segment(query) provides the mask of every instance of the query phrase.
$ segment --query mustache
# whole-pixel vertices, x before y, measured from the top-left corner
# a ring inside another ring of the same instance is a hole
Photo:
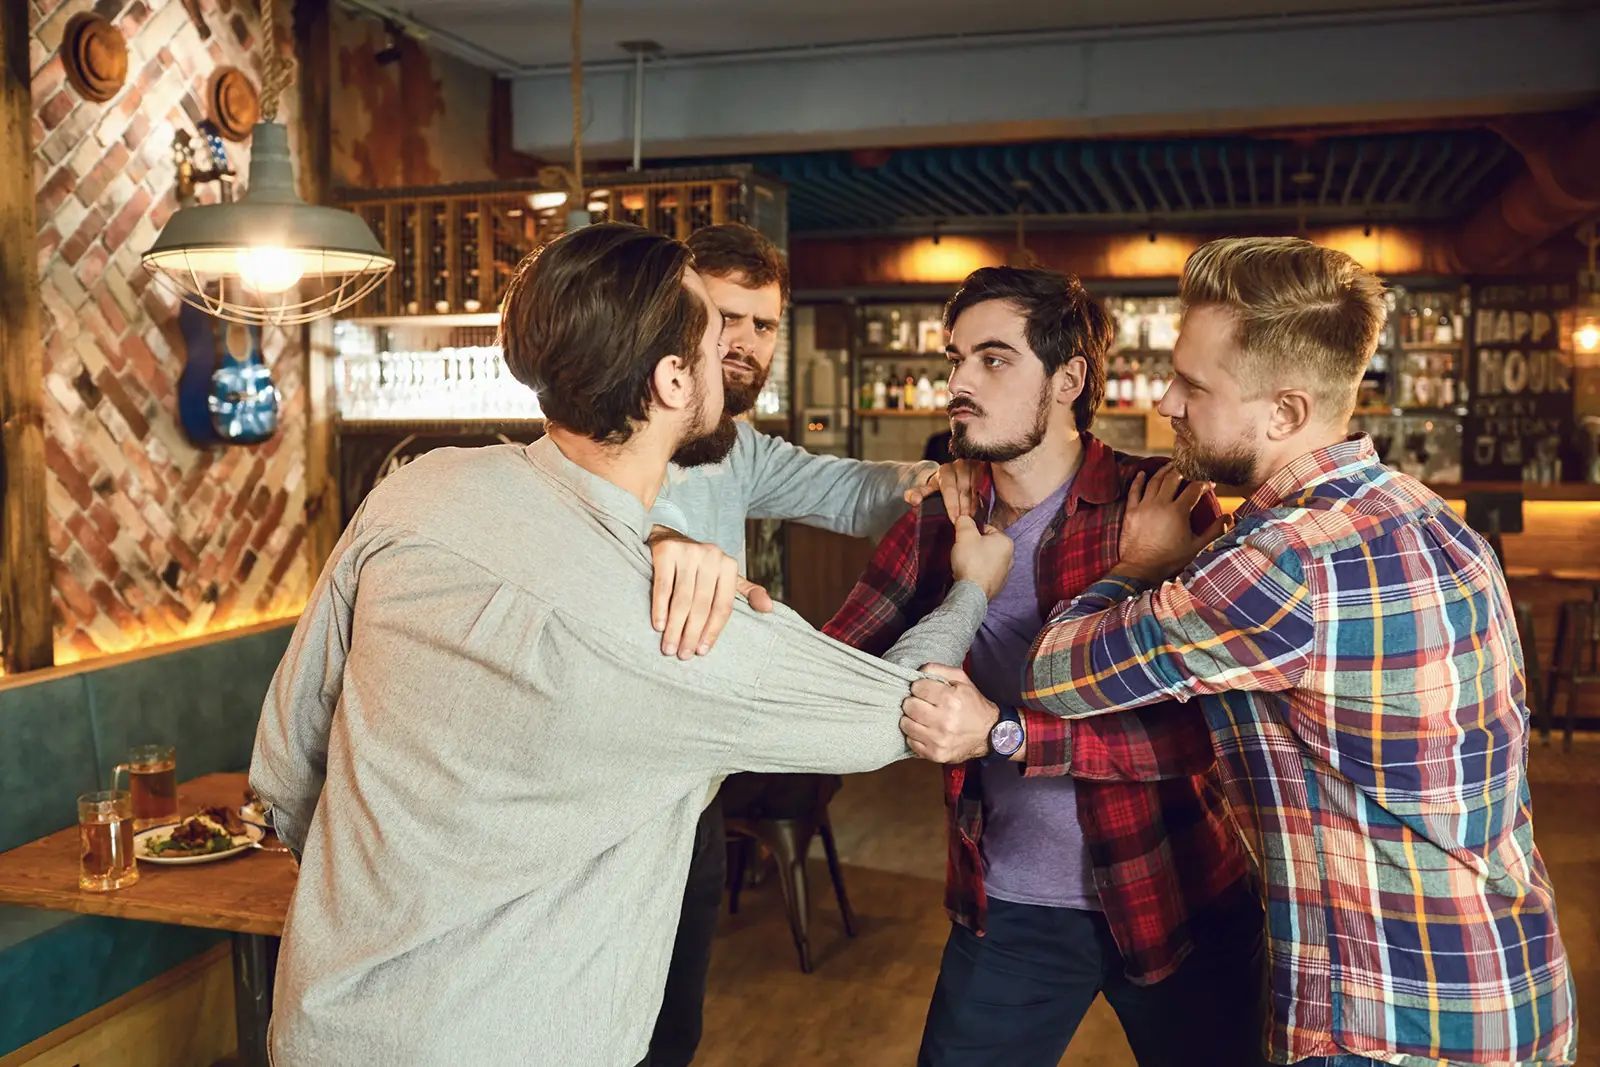
[[[722,358],[723,363],[733,363],[748,370],[752,373],[760,373],[760,366],[752,359],[732,353],[730,353]]]
[[[974,402],[965,398],[953,399],[947,404],[947,415],[953,415],[958,413],[969,412],[976,415],[982,415],[984,411]]]

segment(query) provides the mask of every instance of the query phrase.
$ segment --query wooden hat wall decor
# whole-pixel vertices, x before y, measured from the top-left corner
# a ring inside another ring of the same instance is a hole
[[[94,102],[105,102],[115,96],[125,83],[128,69],[128,54],[125,37],[105,17],[91,13],[84,13],[73,17],[68,24],[62,46],[62,57],[68,80],[81,96]]]
[[[237,142],[247,141],[260,116],[260,101],[257,89],[245,74],[236,67],[226,66],[217,69],[209,79],[205,97],[208,116],[221,134],[228,139]]]

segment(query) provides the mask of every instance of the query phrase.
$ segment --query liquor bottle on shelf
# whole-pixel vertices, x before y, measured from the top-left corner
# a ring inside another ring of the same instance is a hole
[[[908,368],[901,383],[902,407],[906,410],[914,410],[917,405],[917,392],[916,379]]]
[[[949,403],[950,398],[948,380],[941,376],[934,383],[934,403],[937,410],[944,410]]]
[[[887,410],[900,410],[903,397],[903,389],[900,383],[897,368],[886,368],[884,372],[885,376],[884,383],[887,396]]]
[[[1131,300],[1124,300],[1117,318],[1117,348],[1122,349],[1135,349],[1141,347],[1141,327],[1142,321],[1137,303]]]
[[[1441,307],[1434,329],[1433,342],[1442,345],[1454,345],[1456,338],[1455,327],[1447,308]]]
[[[866,344],[869,348],[880,351],[884,349],[886,344],[886,332],[884,320],[874,312],[868,312],[864,332]]]
[[[1152,407],[1152,396],[1149,378],[1143,369],[1139,361],[1133,361],[1132,385],[1133,395],[1132,400],[1134,409],[1147,410]]]
[[[1406,344],[1414,344],[1421,340],[1421,315],[1416,305],[1414,297],[1408,295],[1406,299],[1405,320],[1403,339]]]
[[[885,410],[888,406],[887,385],[882,368],[877,368],[877,373],[872,384],[872,400],[869,406],[875,410]]]
[[[905,351],[908,346],[905,342],[906,331],[906,325],[899,309],[890,310],[888,329],[888,347],[893,351]]]
[[[1165,302],[1158,302],[1147,331],[1145,348],[1160,351],[1170,350],[1175,345],[1177,330],[1177,316],[1171,311]]]
[[[933,385],[925,369],[916,382],[916,407],[920,410],[929,411],[934,410],[935,404]]]
[[[1357,408],[1366,409],[1377,407],[1381,401],[1381,384],[1374,378],[1363,378],[1359,386]]]
[[[863,371],[859,392],[858,405],[861,410],[870,410],[876,406],[875,395],[875,386],[871,379]]]

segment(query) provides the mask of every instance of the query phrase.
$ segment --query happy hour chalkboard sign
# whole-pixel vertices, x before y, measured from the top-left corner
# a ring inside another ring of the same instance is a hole
[[[1572,281],[1555,279],[1544,281],[1523,280],[1482,284],[1476,288],[1467,375],[1468,399],[1463,438],[1463,481],[1559,481],[1561,453],[1573,427],[1571,359],[1560,327],[1561,313],[1572,305],[1574,294]]]

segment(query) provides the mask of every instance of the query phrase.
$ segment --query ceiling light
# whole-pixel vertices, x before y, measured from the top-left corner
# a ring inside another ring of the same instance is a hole
[[[296,195],[286,127],[274,123],[279,96],[291,78],[278,49],[271,0],[265,0],[261,51],[265,75],[261,106],[262,121],[253,126],[249,189],[238,202],[187,206],[172,215],[140,262],[159,282],[185,302],[224,320],[247,324],[296,324],[327,317],[355,303],[379,284],[395,265],[362,218],[349,211],[307,204]]]

